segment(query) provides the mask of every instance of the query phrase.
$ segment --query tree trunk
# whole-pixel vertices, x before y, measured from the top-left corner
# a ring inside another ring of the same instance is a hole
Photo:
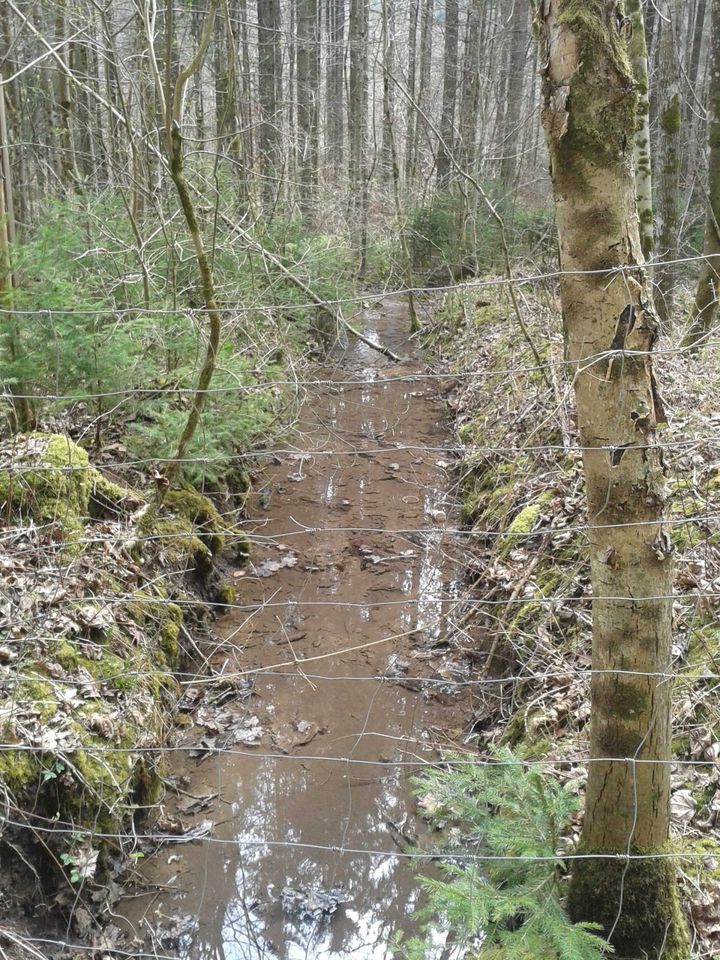
[[[369,0],[351,0],[350,11],[350,30],[349,35],[350,57],[349,104],[348,110],[350,141],[350,163],[349,176],[351,195],[351,210],[358,225],[357,239],[359,254],[359,275],[364,273],[367,236],[368,174],[366,167],[366,153],[368,98],[368,48]]]
[[[59,179],[65,189],[75,191],[80,187],[81,179],[77,164],[71,120],[74,104],[66,70],[59,67],[56,73],[56,99],[58,114],[58,127],[61,145],[60,156]],[[65,0],[59,0],[57,8],[55,25],[56,43],[65,39],[66,33]],[[67,46],[57,52],[64,64],[68,58]]]
[[[480,25],[484,0],[471,0],[469,9],[462,72],[462,86],[460,116],[460,137],[459,160],[461,167],[472,175],[474,173],[480,90]]]
[[[640,245],[632,155],[638,100],[616,0],[546,0],[540,18],[541,63],[545,64],[543,118],[550,152],[562,270],[561,295],[587,487],[593,615],[590,757],[581,850],[589,859],[574,859],[569,904],[573,919],[599,922],[621,957],[686,960],[689,949],[679,905],[674,862],[668,857],[671,732],[671,686],[664,677],[671,669],[673,563],[671,541],[663,523],[666,496],[663,457],[655,442],[655,427],[664,417],[653,374],[651,352],[659,333]]]
[[[385,180],[396,184],[397,165],[396,142],[394,130],[395,122],[395,85],[394,81],[396,44],[395,39],[395,0],[382,0],[381,11],[381,36],[383,56],[382,90],[383,108],[382,145],[380,161],[380,169]]]
[[[676,24],[675,20],[676,8],[674,0],[664,0],[659,53],[658,102],[659,138],[658,165],[657,245],[659,258],[666,261],[678,260],[680,165],[680,133],[682,116],[680,86],[680,72],[675,33]],[[669,264],[658,267],[656,272],[657,310],[663,323],[668,323],[673,314],[677,267]]]
[[[710,335],[717,308],[717,300],[720,293],[720,0],[711,0],[711,44],[709,69],[710,83],[708,113],[708,189],[704,244],[704,256],[710,259],[704,260],[699,279],[689,325],[684,338],[684,346],[697,346]]]
[[[695,15],[690,34],[691,42],[687,76],[688,83],[692,90],[696,88],[698,77],[703,38],[705,34],[705,25],[707,4],[706,0],[697,0]],[[692,98],[688,97],[688,106],[687,117],[691,120],[690,107]]]
[[[328,0],[327,30],[329,47],[327,57],[326,106],[326,152],[329,178],[336,182],[344,161],[344,131],[343,114],[344,92],[344,48],[345,26],[345,0]]]
[[[210,0],[210,4],[193,57],[187,66],[177,66],[176,57],[173,0],[166,0],[166,43],[167,47],[165,107],[165,147],[169,173],[176,190],[194,249],[204,303],[207,339],[203,361],[185,424],[179,438],[175,457],[165,465],[165,473],[170,481],[177,476],[189,451],[199,423],[216,366],[221,332],[221,318],[215,295],[212,267],[206,251],[189,184],[185,175],[182,132],[186,84],[201,71],[210,41],[219,0]]]
[[[458,44],[459,16],[458,0],[445,0],[445,27],[442,106],[440,124],[441,142],[438,149],[437,168],[438,189],[445,189],[449,183],[454,141],[455,108],[457,89]]]
[[[632,34],[629,43],[629,52],[635,80],[638,86],[638,119],[634,142],[634,159],[641,246],[645,260],[649,259],[654,248],[654,232],[649,104],[648,61],[643,10],[640,0],[632,0],[628,5]]]
[[[429,98],[432,50],[432,29],[434,9],[434,0],[422,0],[420,47],[420,66],[416,91],[415,102],[420,110],[414,108],[416,115],[413,127],[413,138],[408,166],[408,185],[411,186],[415,183],[421,161],[420,143],[424,127],[424,122],[419,111],[424,111]]]
[[[15,241],[15,224],[8,137],[5,104],[5,88],[0,84],[0,305],[7,312],[0,317],[2,333],[10,363],[22,367],[23,360],[19,320],[11,311],[14,305],[14,281],[11,248]],[[10,420],[11,429],[26,431],[33,428],[35,419],[33,404],[28,395],[28,387],[15,369],[12,373],[10,392],[16,395],[11,403]]]
[[[416,59],[419,4],[419,0],[410,0],[408,8],[408,46],[407,87],[409,96],[406,111],[406,127],[404,169],[406,182],[410,183],[413,166],[413,152],[415,140],[415,127],[419,120],[415,106],[416,91],[417,57]]]
[[[506,190],[512,190],[518,165],[518,145],[520,138],[521,119],[523,106],[522,97],[524,82],[528,40],[528,5],[522,0],[515,0],[511,26],[512,36],[509,63],[507,91],[507,103],[504,116],[503,135],[501,147],[502,153],[500,176]]]
[[[300,197],[300,206],[304,216],[308,216],[313,209],[313,197],[317,174],[318,82],[318,52],[319,46],[317,0],[297,0],[297,106]]]
[[[281,173],[281,133],[279,113],[281,84],[282,80],[280,72],[281,66],[279,40],[281,25],[280,19],[279,0],[257,0],[258,42],[258,95],[261,119],[259,139],[260,171],[262,191],[266,204],[272,204],[279,189],[278,178]]]

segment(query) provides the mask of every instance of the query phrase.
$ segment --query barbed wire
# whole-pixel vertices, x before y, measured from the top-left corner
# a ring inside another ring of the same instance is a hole
[[[485,455],[513,456],[526,453],[559,453],[565,455],[588,452],[613,453],[619,448],[613,444],[584,445],[577,443],[520,444],[515,446],[468,444],[435,445],[404,443],[381,439],[376,446],[353,446],[349,444],[344,448],[310,447],[291,446],[274,448],[255,448],[241,452],[178,458],[158,456],[132,459],[100,461],[96,464],[71,463],[52,466],[53,471],[65,474],[91,472],[95,469],[134,468],[159,464],[205,465],[246,460],[252,461],[276,458],[311,460],[317,458],[365,456],[370,457],[390,456],[399,453],[426,453],[462,456]],[[720,433],[708,435],[699,434],[690,438],[671,440],[658,439],[645,443],[639,442],[623,449],[635,451],[684,449],[702,444],[720,443]],[[15,478],[29,473],[36,473],[42,466],[17,466],[10,461],[6,467]],[[22,442],[16,447],[10,440],[1,450],[6,456],[17,450],[22,453]],[[8,399],[11,395],[2,395],[0,399]],[[16,400],[22,397],[12,395]]]
[[[619,676],[677,682],[720,681],[720,674],[693,667],[693,672],[651,671],[624,669],[580,667],[569,664],[556,670],[509,674],[503,676],[456,680],[446,677],[391,673],[347,675],[315,674],[297,670],[304,662],[300,659],[263,667],[248,668],[247,677],[252,680],[262,677],[282,678],[290,680],[353,683],[376,683],[403,686],[413,692],[420,692],[407,684],[436,685],[443,688],[453,687],[464,688],[502,686],[509,684],[558,680],[564,681],[556,689],[569,686],[573,680],[590,680],[595,676]],[[92,680],[100,684],[110,684],[122,678],[147,679],[175,679],[180,686],[194,686],[199,683],[224,685],[238,678],[235,672],[188,672],[184,670],[139,670],[125,669],[120,673],[106,673]],[[75,676],[45,677],[49,685],[77,687],[80,680]],[[37,673],[18,671],[12,672],[12,679],[21,682],[38,678]],[[236,699],[243,700],[252,695],[253,691],[243,692],[238,691]],[[283,665],[295,667],[297,672],[277,670]],[[8,679],[9,673],[3,679]]]
[[[135,756],[191,753],[200,762],[215,756],[240,757],[257,761],[295,762],[305,764],[312,762],[335,764],[346,764],[364,767],[373,766],[385,769],[399,768],[454,767],[466,765],[470,761],[474,767],[502,768],[517,767],[550,768],[566,765],[582,767],[603,763],[640,765],[645,766],[694,767],[720,769],[720,759],[684,758],[647,758],[631,756],[612,756],[604,757],[572,756],[536,759],[488,760],[479,757],[475,751],[465,750],[456,744],[447,748],[445,756],[428,759],[416,756],[411,760],[387,758],[367,759],[349,755],[266,752],[252,748],[245,750],[216,743],[208,744],[200,740],[178,745],[164,744],[127,747],[109,744],[93,744],[92,749],[87,751],[91,756],[114,755]],[[18,743],[0,743],[0,753],[21,753],[55,758],[70,757],[77,751],[73,746],[64,747],[60,745],[52,750],[42,744]],[[438,750],[438,744],[421,741],[420,737],[398,737],[370,730],[362,732],[362,737],[397,740],[414,745],[416,749]],[[451,757],[453,753],[464,752],[462,757]],[[357,736],[351,733],[346,735],[345,739]]]
[[[500,370],[451,370],[436,373],[416,372],[400,375],[357,379],[338,377],[306,379],[300,378],[265,380],[250,384],[236,384],[228,387],[212,386],[201,392],[207,395],[240,394],[282,387],[308,388],[328,386],[343,390],[347,387],[367,388],[400,382],[440,381],[446,383],[454,381],[491,379],[500,376],[513,376],[565,368],[572,368],[579,372],[585,372],[595,365],[612,359],[623,358],[662,357],[680,355],[693,355],[698,347],[690,345],[648,351],[628,350],[607,350],[581,360],[558,360],[539,365],[508,366]],[[196,394],[195,388],[178,386],[166,387],[144,387],[118,388],[114,390],[68,394],[37,394],[6,392],[0,393],[0,399],[9,402],[26,399],[59,402],[83,402],[128,396],[153,397],[167,395],[187,396]],[[709,339],[703,341],[703,347],[715,347],[720,345],[720,340]]]
[[[377,608],[398,607],[455,603],[465,608],[517,606],[532,604],[553,606],[574,603],[586,604],[604,602],[635,603],[639,604],[673,600],[677,601],[686,600],[689,605],[694,605],[699,601],[720,599],[720,592],[710,591],[698,593],[678,594],[674,593],[643,596],[619,595],[596,596],[586,595],[531,596],[527,597],[458,599],[451,596],[436,596],[389,600],[345,601],[339,599],[325,600],[303,600],[294,598],[276,601],[272,600],[246,604],[233,602],[209,601],[207,605],[225,613],[234,611],[253,612],[269,609],[324,607],[361,610]],[[161,607],[176,606],[198,607],[198,601],[194,599],[160,597],[149,594],[102,595],[93,594],[69,599],[84,603],[93,602],[102,604],[98,611],[116,605],[124,605],[140,601],[144,604]],[[37,612],[37,617],[46,617],[46,610]]]

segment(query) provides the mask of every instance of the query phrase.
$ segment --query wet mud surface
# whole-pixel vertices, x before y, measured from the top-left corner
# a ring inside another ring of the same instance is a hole
[[[458,591],[459,551],[443,527],[454,526],[447,457],[432,448],[449,443],[440,381],[412,377],[424,370],[419,358],[397,365],[357,343],[316,374],[334,382],[311,389],[293,439],[299,451],[268,467],[260,480],[270,499],[255,508],[248,529],[255,543],[251,566],[236,572],[237,606],[216,624],[212,666],[229,678],[224,684],[198,682],[185,689],[185,705],[194,722],[178,736],[179,745],[193,745],[170,755],[170,790],[152,830],[178,838],[138,863],[138,881],[117,908],[123,924],[154,953],[239,960],[314,958],[372,960],[388,956],[388,943],[396,930],[411,930],[410,916],[421,895],[410,849],[422,848],[428,831],[415,815],[409,778],[437,756],[437,747],[460,741],[474,709],[465,662],[446,640]],[[407,357],[411,352],[405,304],[389,302],[364,314],[365,330]]]

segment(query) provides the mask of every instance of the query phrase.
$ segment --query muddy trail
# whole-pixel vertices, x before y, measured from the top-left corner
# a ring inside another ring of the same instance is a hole
[[[436,448],[449,444],[449,427],[439,381],[418,377],[425,369],[409,339],[406,304],[386,300],[381,309],[364,311],[364,329],[410,360],[398,366],[357,342],[316,373],[327,382],[312,389],[301,411],[294,440],[299,451],[268,467],[259,481],[266,495],[247,525],[255,544],[250,567],[236,571],[237,607],[215,625],[214,670],[236,679],[224,684],[198,682],[186,689],[185,704],[193,721],[177,739],[188,748],[171,753],[168,790],[152,830],[178,837],[138,862],[137,878],[118,908],[124,926],[153,953],[243,960],[313,958],[384,958],[395,930],[412,930],[410,916],[420,898],[415,862],[408,852],[427,841],[426,828],[416,815],[409,778],[466,732],[474,709],[467,665],[447,638],[460,582],[459,550],[444,529],[456,525],[448,496],[450,463]]]

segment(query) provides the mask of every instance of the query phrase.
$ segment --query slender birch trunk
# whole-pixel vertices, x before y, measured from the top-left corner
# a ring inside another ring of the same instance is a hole
[[[709,335],[712,330],[720,291],[720,0],[711,0],[711,44],[709,70],[710,82],[708,110],[708,185],[704,245],[705,261],[702,266],[688,327],[684,339],[684,346],[698,347]]]
[[[637,200],[641,243],[643,254],[646,260],[651,257],[654,247],[654,228],[650,128],[649,86],[648,77],[648,60],[643,9],[641,0],[628,0],[627,9],[631,26],[631,37],[629,43],[629,54],[638,91],[638,119],[634,142],[634,156]]]
[[[679,904],[674,861],[668,856],[671,737],[671,687],[664,675],[671,671],[673,561],[671,540],[663,522],[666,498],[665,469],[654,431],[664,416],[654,377],[651,354],[659,333],[640,243],[632,153],[639,98],[627,50],[624,18],[618,0],[545,0],[539,15],[541,62],[545,64],[543,117],[550,153],[562,271],[561,294],[587,488],[593,615],[590,757],[581,850],[589,859],[574,859],[569,904],[572,919],[599,922],[621,957],[688,960],[689,948]]]
[[[659,55],[658,99],[658,119],[660,128],[657,170],[657,248],[659,259],[666,261],[677,261],[679,248],[680,134],[681,130],[682,110],[680,87],[680,69],[675,36],[676,24],[675,20],[676,6],[674,0],[665,0],[662,8],[664,17],[661,29]],[[672,317],[674,306],[677,267],[668,263],[656,269],[657,311],[663,323],[668,323]]]

